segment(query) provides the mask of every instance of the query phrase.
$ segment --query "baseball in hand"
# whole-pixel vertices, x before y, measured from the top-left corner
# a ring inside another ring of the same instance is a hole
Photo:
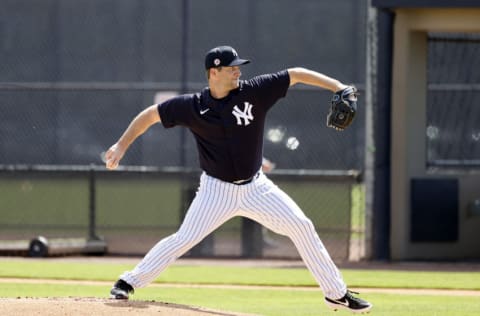
[[[104,151],[103,150],[100,154],[100,158],[103,163],[106,163],[106,159],[105,155],[106,157],[106,152]]]

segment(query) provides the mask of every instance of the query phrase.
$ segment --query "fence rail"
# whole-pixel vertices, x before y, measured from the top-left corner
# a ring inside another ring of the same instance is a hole
[[[84,82],[29,82],[21,81],[23,82],[0,82],[0,91],[45,90],[81,90],[79,91],[88,90],[94,91],[109,90],[142,90],[165,91],[171,90],[176,91],[181,91],[185,88],[181,82],[117,82],[107,82],[103,81],[99,82],[92,81]],[[188,89],[197,91],[205,87],[207,83],[205,82],[186,82],[185,85]],[[305,85],[299,85],[289,88],[293,90],[306,91],[318,91],[317,87]],[[365,85],[361,83],[351,83],[360,91],[364,91]]]
[[[115,174],[126,174],[130,173],[135,174],[150,174],[154,175],[158,174],[179,175],[183,174],[192,175],[200,174],[201,170],[196,168],[168,167],[136,166],[120,166],[114,170],[110,170],[103,166],[94,164],[88,165],[41,165],[19,164],[0,164],[0,173],[38,172],[43,173],[84,173],[89,172]],[[270,172],[269,175],[276,178],[282,178],[301,177],[305,179],[348,182],[360,182],[362,179],[362,173],[358,170],[326,170],[304,169],[277,169]]]

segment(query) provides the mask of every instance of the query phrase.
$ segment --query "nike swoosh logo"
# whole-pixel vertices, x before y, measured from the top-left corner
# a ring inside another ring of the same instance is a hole
[[[209,108],[208,108],[204,110],[200,110],[200,115],[203,115],[204,114],[210,110]]]
[[[341,305],[343,305],[347,307],[349,307],[349,302],[347,299],[345,302],[339,301],[334,301],[337,303]]]

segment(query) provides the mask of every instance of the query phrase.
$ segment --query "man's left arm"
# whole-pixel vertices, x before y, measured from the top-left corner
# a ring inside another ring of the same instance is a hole
[[[300,67],[293,68],[289,68],[288,71],[290,78],[290,87],[298,83],[301,83],[322,88],[327,89],[333,92],[336,92],[343,89],[348,86],[335,79],[321,73],[304,68]]]

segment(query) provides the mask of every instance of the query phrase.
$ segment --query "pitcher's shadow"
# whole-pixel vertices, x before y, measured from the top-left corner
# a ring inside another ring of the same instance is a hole
[[[148,308],[152,306],[157,307],[160,309],[164,308],[184,310],[195,311],[199,313],[199,315],[205,315],[228,316],[236,316],[240,314],[219,311],[215,311],[193,306],[184,305],[172,303],[159,302],[155,301],[117,300],[112,300],[104,302],[105,306],[116,307],[133,308],[144,309]]]

